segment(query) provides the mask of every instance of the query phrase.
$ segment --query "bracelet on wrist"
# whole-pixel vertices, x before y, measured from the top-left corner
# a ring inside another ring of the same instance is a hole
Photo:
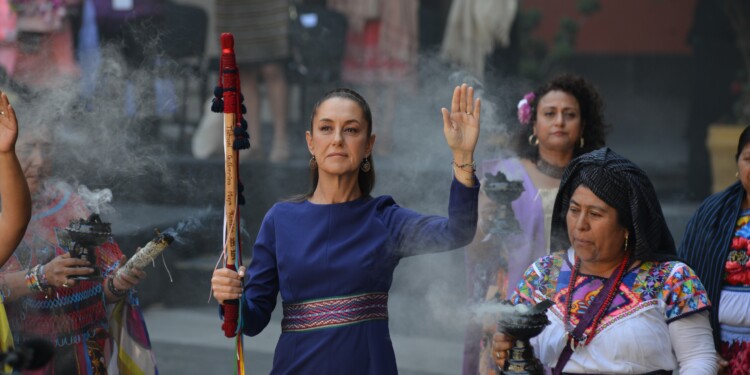
[[[457,164],[455,160],[452,160],[452,165],[455,167],[459,168],[459,169],[467,172],[474,173],[476,170],[476,163],[477,162],[473,161],[470,163]]]
[[[36,275],[37,280],[41,288],[46,289],[50,286],[46,276],[45,269],[45,265],[42,265],[38,267]]]
[[[113,296],[118,297],[122,297],[126,295],[128,291],[127,289],[123,290],[121,290],[115,287],[114,282],[114,277],[108,277],[106,282],[107,286],[107,288]]]
[[[40,272],[39,272],[41,267],[43,272],[42,264],[38,264],[28,270],[25,276],[26,285],[29,290],[33,292],[45,292],[45,286],[41,283],[39,278]],[[46,283],[46,277],[45,280]]]

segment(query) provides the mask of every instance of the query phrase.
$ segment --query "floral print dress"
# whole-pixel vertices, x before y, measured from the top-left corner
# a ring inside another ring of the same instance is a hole
[[[724,275],[718,312],[721,335],[721,355],[730,362],[726,373],[730,375],[739,375],[750,374],[750,209],[741,210],[736,223],[734,236],[732,240],[725,264]]]

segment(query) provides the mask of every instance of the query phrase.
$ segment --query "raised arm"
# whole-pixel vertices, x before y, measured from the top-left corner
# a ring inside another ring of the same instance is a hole
[[[385,223],[395,236],[396,251],[400,257],[454,249],[469,244],[475,235],[477,222],[478,182],[474,174],[476,168],[473,156],[478,139],[481,101],[473,99],[474,89],[465,84],[454,89],[450,111],[442,107],[445,139],[453,155],[453,168],[455,179],[451,186],[448,213],[448,218],[432,215],[423,215],[394,205],[386,210]]]
[[[453,155],[453,170],[457,180],[467,187],[471,187],[475,185],[474,173],[476,169],[474,158],[474,152],[478,139],[480,128],[480,121],[481,99],[474,100],[474,88],[464,84],[454,89],[450,112],[445,107],[441,109],[443,117],[445,139]]]
[[[7,259],[11,256],[24,234],[31,215],[31,202],[30,193],[20,164],[15,152],[15,146],[18,135],[18,126],[15,113],[5,93],[0,93],[0,198],[2,202],[2,210],[0,214],[0,265],[4,264]]]

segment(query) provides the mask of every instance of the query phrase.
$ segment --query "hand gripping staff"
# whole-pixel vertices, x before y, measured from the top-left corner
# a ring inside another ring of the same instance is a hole
[[[241,266],[242,256],[239,229],[240,218],[239,211],[239,205],[244,205],[244,199],[242,195],[243,187],[239,179],[238,171],[239,163],[238,156],[239,150],[249,148],[249,136],[247,132],[247,122],[242,118],[246,110],[242,103],[243,99],[240,89],[239,75],[234,52],[234,39],[232,34],[224,32],[221,36],[221,52],[219,82],[214,92],[212,111],[217,112],[223,112],[224,148],[225,162],[225,191],[223,235],[223,251],[222,255],[225,260],[225,267],[236,271]],[[223,306],[224,316],[222,328],[226,337],[237,337],[236,353],[237,363],[237,374],[244,374],[244,360],[242,346],[242,322],[240,318],[239,309],[242,299],[225,301]]]

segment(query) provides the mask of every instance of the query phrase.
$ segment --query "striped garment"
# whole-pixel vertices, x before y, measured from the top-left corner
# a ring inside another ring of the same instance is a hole
[[[151,343],[144,322],[142,312],[137,304],[133,304],[126,300],[121,300],[113,307],[109,322],[113,345],[113,352],[108,369],[108,375],[159,375],[155,357],[151,349]]]
[[[283,309],[284,317],[282,321],[282,332],[306,331],[324,328],[330,328],[353,324],[371,320],[388,320],[388,309],[387,305],[388,293],[365,293],[352,296],[322,299],[291,304],[284,304]]]
[[[218,33],[229,32],[234,35],[236,59],[239,64],[253,64],[269,62],[285,59],[289,56],[288,34],[289,22],[289,4],[287,0],[216,0],[216,29]]]
[[[736,182],[723,191],[708,197],[695,212],[687,224],[682,242],[678,250],[678,255],[690,265],[702,281],[708,293],[709,299],[714,302],[710,317],[717,349],[721,344],[718,316],[721,307],[719,303],[724,276],[725,264],[735,230],[735,226],[743,198],[746,193],[740,182]]]

